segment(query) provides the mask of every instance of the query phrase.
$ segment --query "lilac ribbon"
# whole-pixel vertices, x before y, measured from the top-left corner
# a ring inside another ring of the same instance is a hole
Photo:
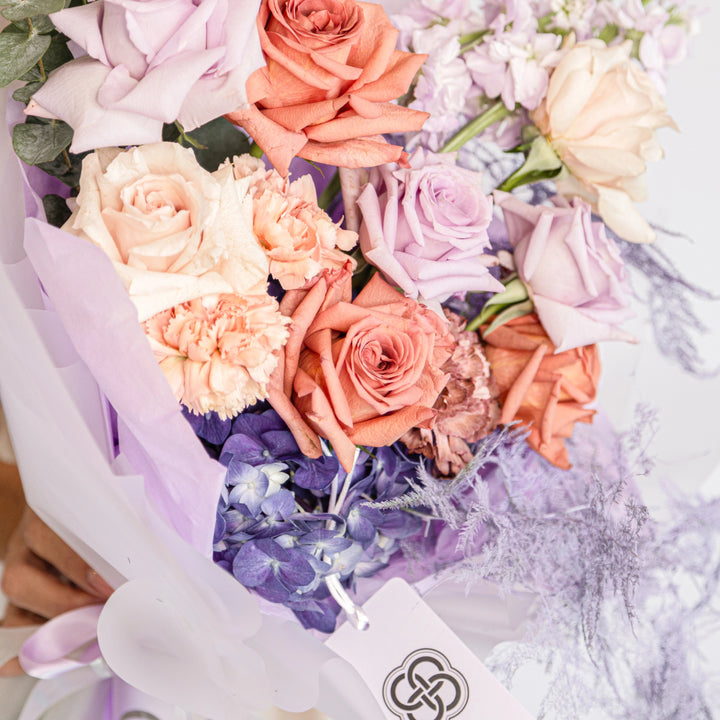
[[[159,720],[181,720],[187,717],[183,711],[145,694],[124,682],[111,671],[103,660],[97,639],[97,624],[104,605],[93,605],[68,612],[47,622],[24,643],[19,653],[20,664],[29,675],[40,679],[30,694],[18,720],[39,720],[50,708],[73,695],[101,683],[106,685],[104,691],[97,694],[74,720],[120,720],[124,717],[134,716]]]
[[[20,664],[27,674],[42,679],[52,678],[78,668],[85,667],[102,657],[97,641],[97,624],[103,605],[99,604],[78,609],[59,616],[47,622],[23,644],[19,654]],[[69,655],[83,649],[77,659],[72,659]]]

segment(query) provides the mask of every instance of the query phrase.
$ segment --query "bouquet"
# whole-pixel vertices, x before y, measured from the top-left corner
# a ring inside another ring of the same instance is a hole
[[[677,696],[686,718],[706,707],[702,684],[676,672],[676,682],[648,693],[617,691],[638,663],[607,647],[641,609],[670,630],[676,616],[654,603],[659,572],[684,568],[708,583],[702,610],[711,601],[712,580],[671,551],[703,536],[719,507],[686,505],[678,522],[665,526],[649,518],[634,481],[649,465],[641,436],[616,435],[594,406],[601,375],[600,344],[638,341],[630,330],[639,283],[673,288],[674,311],[694,288],[675,273],[660,274],[655,231],[634,204],[646,199],[645,165],[662,157],[658,130],[675,127],[663,99],[666,70],[684,56],[696,12],[683,2],[458,2],[442,8],[430,0],[411,0],[391,20],[381,6],[352,0],[243,3],[97,0],[88,4],[5,2],[3,84],[18,80],[7,114],[23,180],[26,227],[2,247],[3,346],[0,382],[12,426],[17,453],[31,506],[117,589],[107,604],[50,623],[23,645],[20,661],[40,680],[21,717],[37,717],[71,690],[95,693],[87,717],[157,716],[258,717],[272,705],[294,713],[317,707],[333,717],[530,717],[468,649],[483,634],[510,640],[526,615],[532,636],[497,648],[488,662],[502,679],[544,652],[557,666],[542,712],[574,718],[580,696],[616,718]],[[668,642],[656,656],[683,668],[689,653]],[[596,668],[592,691],[581,683],[580,666]],[[707,544],[702,565],[717,564],[717,553]],[[39,433],[48,447],[41,457],[32,448]],[[418,600],[438,605],[446,623]],[[577,693],[558,699],[569,682]]]

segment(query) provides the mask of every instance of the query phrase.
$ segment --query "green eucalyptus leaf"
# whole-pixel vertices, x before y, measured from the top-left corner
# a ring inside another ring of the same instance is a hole
[[[190,132],[185,133],[185,137],[192,140],[193,150],[200,165],[210,172],[214,172],[226,159],[231,159],[235,156],[249,152],[250,143],[246,135],[235,126],[224,118],[220,117]]]
[[[3,28],[0,34],[20,34],[27,33],[27,30],[24,30],[14,24],[10,24]]]
[[[12,22],[30,17],[45,15],[58,11],[64,8],[65,4],[64,0],[12,0],[9,2],[1,2],[5,7],[1,14]]]
[[[43,205],[48,223],[57,227],[61,227],[67,220],[71,216],[71,212],[64,197],[54,194],[48,194],[43,197]]]
[[[52,36],[51,44],[42,59],[45,72],[48,73],[60,66],[65,64],[73,59],[73,55],[67,46],[68,38],[60,33]]]
[[[69,125],[59,121],[52,121],[46,124],[28,123],[16,125],[13,131],[13,147],[17,155],[26,163],[32,165],[53,161],[61,152],[69,146],[72,140],[73,132]]]
[[[29,102],[33,94],[44,84],[38,80],[34,82],[30,82],[14,91],[12,97],[15,101],[21,102],[27,105]]]
[[[58,155],[54,160],[44,163],[39,163],[38,167],[47,174],[57,178],[66,185],[72,188],[78,188],[82,165],[82,160],[88,153],[77,155],[68,152],[65,154]]]
[[[0,87],[4,87],[14,80],[25,74],[28,70],[34,66],[47,50],[51,42],[51,38],[46,35],[38,35],[32,34],[28,36],[21,33],[1,33],[0,38]]]
[[[38,65],[35,65],[19,79],[28,82],[34,82],[39,81],[44,82],[50,72],[56,68],[68,62],[74,58],[67,46],[68,39],[64,35],[58,34],[52,34],[50,45],[42,58],[42,63],[45,76],[44,78]]]

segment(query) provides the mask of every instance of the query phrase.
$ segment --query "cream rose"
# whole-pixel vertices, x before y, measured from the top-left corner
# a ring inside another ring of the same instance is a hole
[[[656,235],[632,203],[646,200],[647,192],[645,177],[646,162],[660,160],[664,154],[654,131],[665,126],[675,126],[661,97],[647,74],[634,64],[630,56],[632,45],[630,41],[609,48],[602,40],[588,40],[572,47],[551,75],[547,96],[530,117],[547,138],[571,174],[557,181],[557,191],[566,196],[580,196],[587,200],[610,228],[623,238],[635,242],[652,242]]]
[[[79,194],[75,200],[73,213],[63,227],[65,231],[87,239],[103,249],[113,262],[143,321],[164,310],[202,296],[225,293],[244,294],[261,294],[265,292],[269,264],[251,229],[252,206],[249,198],[240,193],[229,166],[211,175],[198,164],[192,151],[173,143],[157,143],[127,150],[102,149],[84,158]]]

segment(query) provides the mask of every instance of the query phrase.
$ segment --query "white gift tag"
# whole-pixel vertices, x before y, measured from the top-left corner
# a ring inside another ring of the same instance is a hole
[[[531,715],[498,681],[483,664],[461,641],[404,580],[396,577],[383,586],[363,607],[371,626],[363,632],[346,623],[325,642],[330,648],[354,666],[376,697],[388,720],[448,720],[455,718],[470,720],[532,720]]]

